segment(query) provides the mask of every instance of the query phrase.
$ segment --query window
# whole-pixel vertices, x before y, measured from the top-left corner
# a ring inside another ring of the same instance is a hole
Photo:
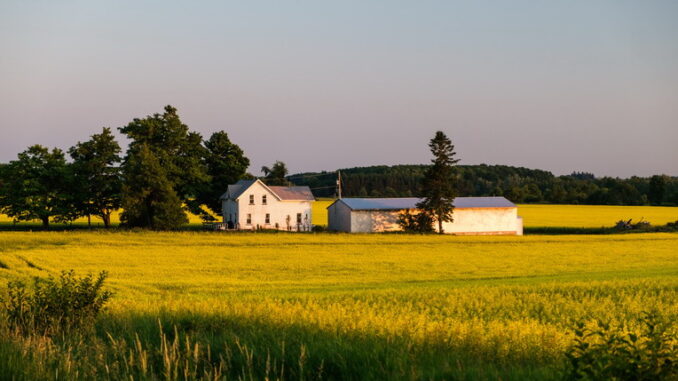
[[[246,221],[247,225],[251,225],[252,221],[251,214],[247,214],[247,218]]]
[[[267,195],[262,195],[262,204],[265,205],[267,204]]]
[[[265,217],[265,224],[270,224],[270,214],[266,214]]]
[[[302,215],[301,213],[297,213],[297,224],[301,224],[302,220]]]
[[[249,203],[250,205],[254,205],[254,200],[255,196],[254,195],[250,195],[249,198]]]

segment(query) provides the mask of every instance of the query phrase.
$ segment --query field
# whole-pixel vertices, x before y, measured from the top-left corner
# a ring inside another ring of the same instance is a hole
[[[661,225],[678,220],[678,207],[634,206],[609,206],[587,205],[539,205],[523,204],[519,206],[518,213],[523,219],[525,228],[596,228],[613,226],[616,221],[632,219],[636,222],[642,219],[650,222],[654,225]],[[313,203],[312,214],[313,224],[320,225],[327,225],[327,207],[334,201],[327,199],[321,199]],[[189,214],[189,220],[191,225],[199,225],[202,221],[198,216]],[[12,220],[6,216],[0,214],[0,225],[11,225]],[[80,218],[73,223],[83,227],[88,221],[84,218]],[[103,226],[102,221],[94,216],[91,223],[95,226]],[[119,214],[115,213],[112,217],[112,224],[119,224]],[[40,226],[38,222],[29,223],[23,222],[22,225]]]
[[[636,319],[645,311],[655,310],[666,319],[678,320],[678,234],[648,234],[593,236],[456,237],[445,236],[251,233],[210,233],[0,232],[0,282],[53,274],[72,268],[80,274],[108,270],[108,286],[116,293],[106,314],[98,321],[96,337],[50,347],[41,342],[19,343],[0,338],[0,368],[6,367],[5,378],[29,379],[58,373],[63,379],[98,378],[170,379],[223,376],[233,379],[543,379],[559,379],[566,349],[572,342],[575,321],[592,324],[599,318],[637,331]]]

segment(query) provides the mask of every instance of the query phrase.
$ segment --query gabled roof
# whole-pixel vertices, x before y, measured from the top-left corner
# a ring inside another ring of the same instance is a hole
[[[289,187],[283,186],[266,186],[261,180],[255,179],[257,180],[240,180],[235,184],[229,185],[227,191],[219,199],[237,199],[248,189],[254,184],[258,182],[265,188],[269,190],[275,197],[282,201],[314,201],[315,199],[309,187],[307,186],[293,186]]]
[[[416,209],[416,204],[423,200],[420,198],[343,198],[334,202],[340,201],[347,205],[351,210],[393,210]],[[459,209],[468,208],[513,208],[517,206],[503,197],[458,197],[454,199],[454,206]]]

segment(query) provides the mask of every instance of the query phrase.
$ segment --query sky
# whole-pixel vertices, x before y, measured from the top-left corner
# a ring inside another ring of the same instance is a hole
[[[205,137],[224,129],[251,160],[250,173],[259,174],[261,166],[284,160],[292,173],[359,166],[428,163],[431,155],[426,144],[438,129],[445,132],[455,145],[460,164],[502,164],[550,170],[558,175],[582,170],[601,176],[646,176],[662,173],[678,176],[678,1],[573,0],[569,1],[256,1],[42,1],[0,0],[0,163],[11,160],[32,143],[65,149],[108,126],[117,128],[134,119],[161,111],[169,103],[177,108],[184,123]]]

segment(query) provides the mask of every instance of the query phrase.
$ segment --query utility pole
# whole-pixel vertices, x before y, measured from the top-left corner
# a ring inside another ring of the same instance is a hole
[[[342,192],[341,175],[340,171],[337,171],[338,176],[337,181],[337,194],[339,199],[343,198],[342,197]]]

